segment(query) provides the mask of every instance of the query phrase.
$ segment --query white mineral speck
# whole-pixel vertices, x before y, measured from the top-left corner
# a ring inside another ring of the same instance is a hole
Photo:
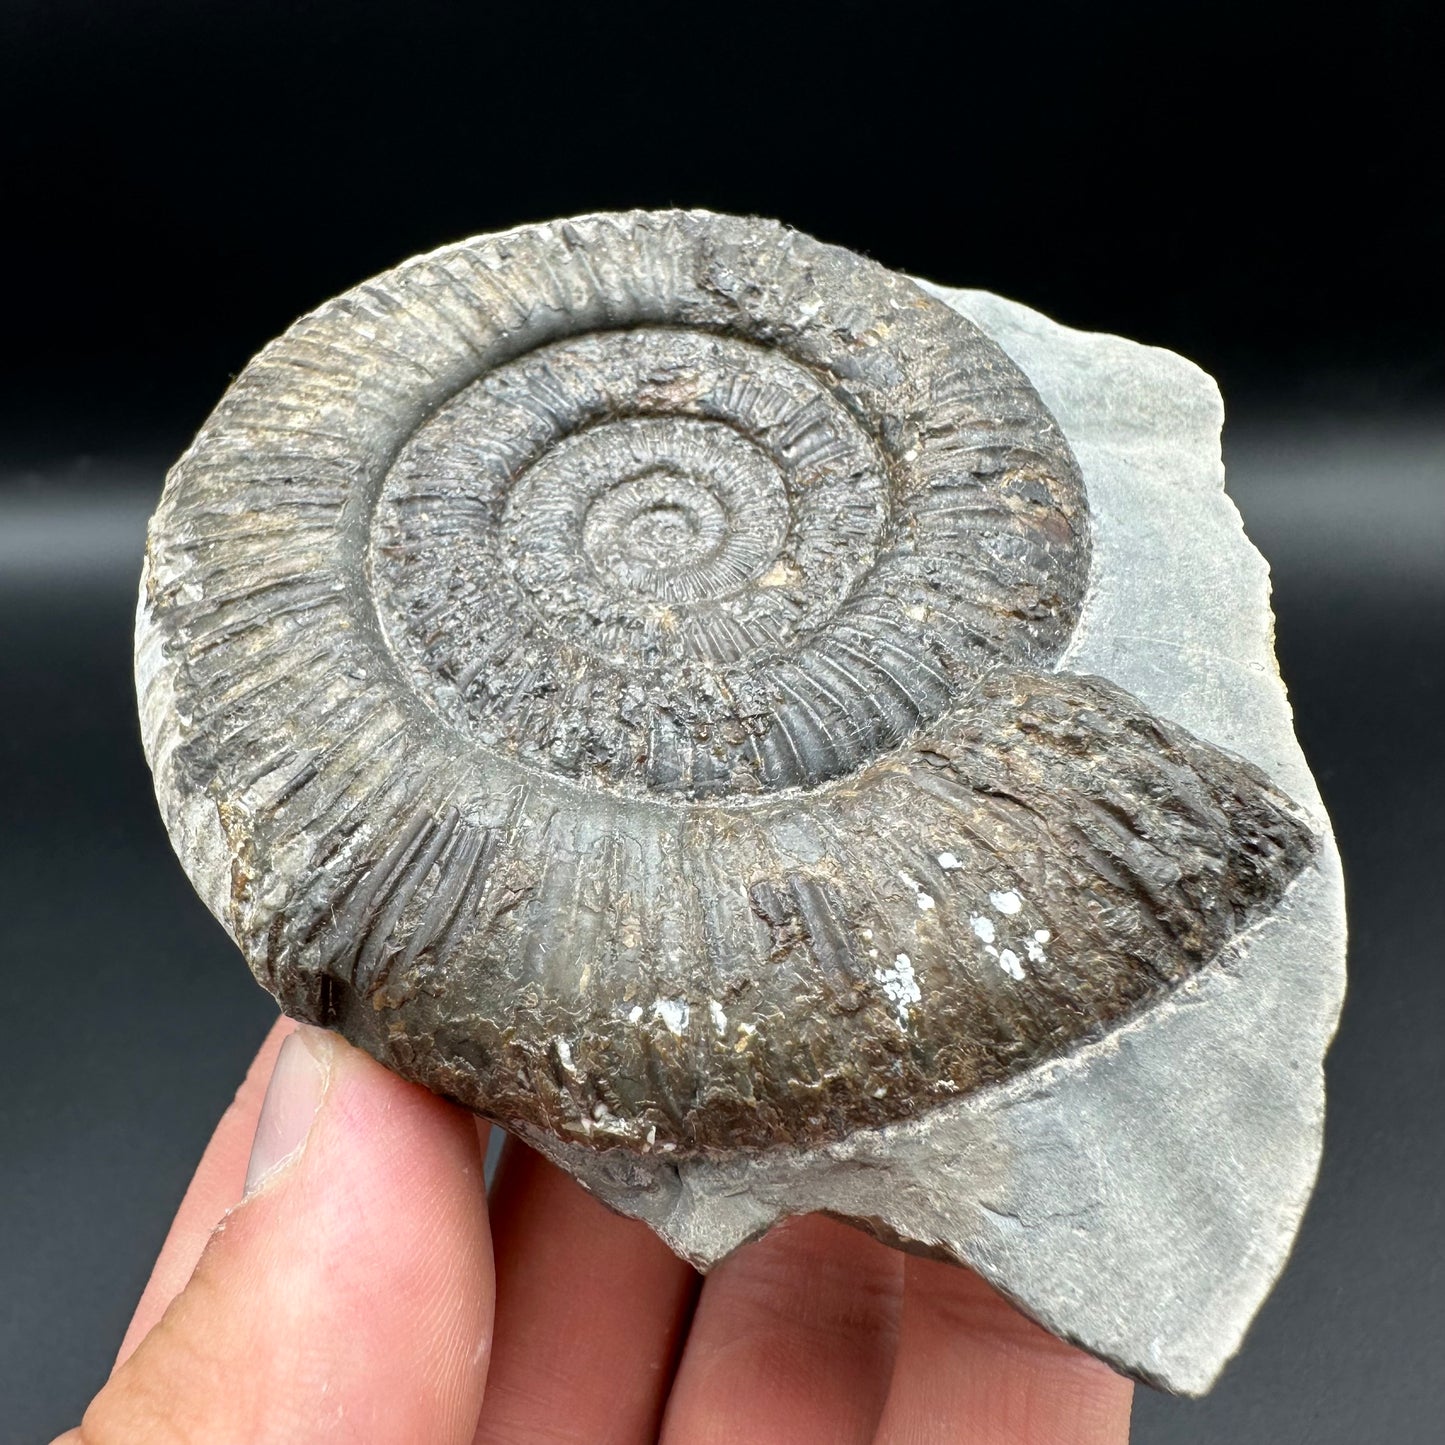
[[[574,1063],[570,1047],[564,1038],[559,1037],[554,1040],[557,1055],[563,1069],[570,1073],[574,1071]]]
[[[961,869],[963,865],[957,856],[951,851],[944,851],[937,855],[938,865],[945,871],[951,871]]]
[[[1017,955],[1013,950],[1006,948],[998,954],[998,961],[1001,967],[1008,975],[1016,980],[1022,980],[1025,976],[1025,971]]]
[[[970,924],[977,937],[986,944],[994,942],[995,937],[995,927],[993,921],[985,916],[975,914],[970,916]]]
[[[917,1003],[922,997],[909,955],[905,953],[898,953],[893,968],[875,969],[875,975],[885,994],[896,1005],[900,1024],[907,1024],[909,1004]]]
[[[709,1000],[709,1007],[711,1018],[716,1032],[720,1037],[726,1032],[728,1020],[724,1011],[716,1000]]]
[[[1026,958],[1032,963],[1039,964],[1046,962],[1047,956],[1041,944],[1035,939],[1030,938],[1025,944]]]
[[[653,1012],[674,1035],[681,1037],[688,1023],[689,1011],[686,1001],[667,999],[658,999],[653,1006]]]
[[[993,905],[1000,913],[1011,916],[1019,913],[1022,907],[1022,900],[1019,894],[1013,890],[990,892],[990,900]]]
[[[919,882],[904,870],[898,870],[898,876],[902,882],[914,892],[919,909],[925,912],[934,908],[934,899],[924,890]]]
[[[640,1005],[632,1008],[628,1015],[629,1022],[636,1023],[640,1021],[643,1015],[643,1010]]]
[[[1035,931],[1033,935],[1035,941],[1041,944],[1049,942],[1051,938],[1051,931],[1046,928],[1042,928]]]

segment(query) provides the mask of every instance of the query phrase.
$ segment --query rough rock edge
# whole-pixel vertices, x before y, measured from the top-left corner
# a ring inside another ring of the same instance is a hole
[[[1344,989],[1345,917],[1339,860],[1317,790],[1293,734],[1292,715],[1274,658],[1268,570],[1225,492],[1218,440],[1224,408],[1214,381],[1182,357],[1110,336],[1075,332],[1002,297],[922,285],[980,324],[1028,373],[1076,450],[1088,485],[1098,547],[1082,620],[1059,669],[1107,676],[1169,719],[1259,765],[1314,818],[1326,840],[1318,865],[1300,878],[1276,911],[1164,1002],[1107,1035],[1020,1078],[906,1122],[860,1133],[825,1149],[670,1164],[600,1153],[530,1134],[530,1141],[616,1210],[644,1220],[681,1255],[705,1270],[788,1214],[826,1210],[904,1247],[966,1262],[1047,1328],[1141,1380],[1181,1394],[1206,1393],[1235,1351],[1286,1260],[1317,1173],[1323,1126],[1323,1057],[1337,1022]]]
[[[1214,382],[1185,359],[1115,337],[1074,332],[1003,298],[921,284],[983,327],[1029,375],[1075,448],[1089,488],[1097,547],[1085,612],[1060,669],[1103,675],[1199,736],[1253,760],[1313,816],[1328,840],[1318,867],[1300,879],[1274,914],[1165,1002],[1107,1035],[1020,1078],[908,1122],[862,1132],[827,1149],[675,1164],[608,1155],[538,1136],[531,1140],[617,1211],[645,1219],[678,1253],[706,1269],[786,1215],[823,1208],[897,1244],[969,1263],[1042,1324],[1129,1374],[1180,1393],[1203,1394],[1231,1356],[1285,1261],[1317,1171],[1323,1120],[1322,1060],[1343,999],[1344,891],[1323,808],[1298,746],[1273,655],[1268,572],[1224,490],[1218,443],[1223,408]],[[172,678],[147,621],[147,577],[139,601],[135,644],[143,739],[163,803],[178,793],[168,782],[170,752],[179,735]],[[198,796],[165,823],[187,856],[206,906],[229,928],[232,855],[214,800]],[[1219,541],[1210,555],[1182,546],[1187,503]],[[1149,617],[1147,637],[1126,626],[1136,616]],[[1167,505],[1147,502],[1167,486]]]

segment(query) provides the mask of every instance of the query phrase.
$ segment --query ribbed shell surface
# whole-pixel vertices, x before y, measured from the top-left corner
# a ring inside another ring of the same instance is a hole
[[[1298,873],[1314,843],[1295,810],[1257,771],[1158,719],[1111,683],[1055,673],[1089,584],[1089,510],[1075,458],[1029,381],[982,331],[900,275],[772,223],[685,211],[584,217],[470,240],[409,261],[304,317],[241,374],[171,475],[151,529],[137,640],[143,729],[169,831],[198,888],[287,1011],[341,1031],[397,1070],[492,1116],[603,1145],[681,1152],[815,1142],[919,1111],[1020,1070],[1102,1030],[1203,965]]]

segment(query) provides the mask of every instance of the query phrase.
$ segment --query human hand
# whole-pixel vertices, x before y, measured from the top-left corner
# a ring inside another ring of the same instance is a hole
[[[1119,1445],[1128,1437],[1130,1383],[1027,1321],[969,1270],[906,1256],[839,1222],[816,1216],[790,1221],[728,1259],[703,1282],[643,1226],[612,1214],[534,1152],[510,1141],[489,1203],[481,1170],[487,1129],[458,1108],[396,1077],[334,1035],[281,1020],[272,1030],[204,1154],[131,1323],[113,1373],[76,1429],[55,1445],[328,1445],[472,1445],[478,1442],[575,1442],[598,1445],[661,1439],[671,1445],[981,1442],[985,1445]]]

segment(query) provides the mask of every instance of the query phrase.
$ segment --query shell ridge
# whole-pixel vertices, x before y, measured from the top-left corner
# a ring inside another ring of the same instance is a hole
[[[465,241],[418,258],[314,311],[244,371],[166,483],[145,610],[189,715],[164,762],[169,786],[215,797],[245,860],[230,921],[256,971],[295,1009],[334,1024],[412,1078],[442,1059],[449,1092],[503,1120],[644,1149],[790,1146],[899,1117],[999,1079],[1123,1018],[1203,963],[1304,865],[1306,841],[1263,781],[1214,749],[1125,724],[1142,710],[1118,690],[1050,673],[1074,631],[1088,578],[1091,538],[1084,484],[1066,439],[1025,376],[977,327],[882,267],[765,222],[670,211],[592,216]]]

